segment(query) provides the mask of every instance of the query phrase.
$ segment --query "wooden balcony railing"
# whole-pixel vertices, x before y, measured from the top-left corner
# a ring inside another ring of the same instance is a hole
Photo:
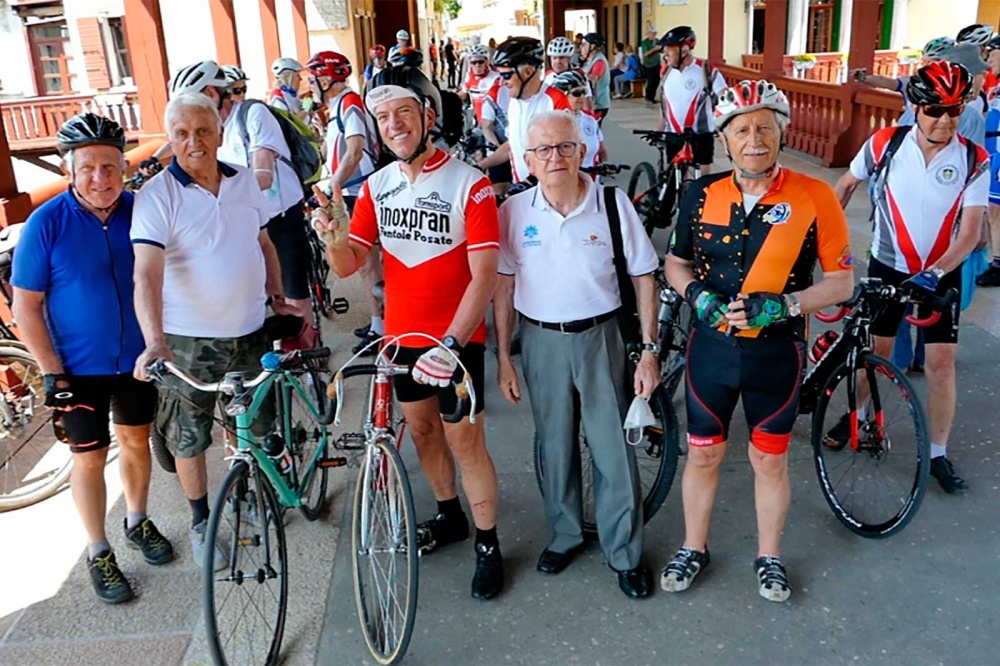
[[[137,98],[131,94],[111,94],[97,96],[83,95],[38,97],[3,101],[0,105],[0,113],[11,149],[13,153],[51,152],[55,145],[55,138],[61,124],[71,117],[83,112],[91,112],[108,117],[116,121],[130,134],[141,130],[141,119]]]
[[[783,71],[786,76],[797,78],[834,83],[846,83],[848,71],[844,54],[832,52],[811,54],[816,58],[814,67],[807,69],[796,69],[793,55],[783,56]],[[898,52],[891,50],[877,50],[875,54],[874,64],[872,74],[894,78],[911,74],[918,66],[914,63],[901,63],[898,59]],[[742,67],[759,72],[763,70],[763,54],[742,54]]]

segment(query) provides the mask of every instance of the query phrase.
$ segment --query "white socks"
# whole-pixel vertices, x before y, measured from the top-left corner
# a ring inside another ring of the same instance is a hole
[[[930,447],[931,451],[931,459],[939,457],[945,457],[947,450],[947,445],[942,445],[931,443]]]
[[[370,329],[373,334],[380,336],[384,335],[384,325],[382,317],[372,316],[370,323]]]

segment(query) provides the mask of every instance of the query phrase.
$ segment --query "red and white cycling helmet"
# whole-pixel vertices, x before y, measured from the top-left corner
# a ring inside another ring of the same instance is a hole
[[[386,49],[383,45],[379,44],[375,44],[370,48],[369,53],[370,58],[374,60],[379,58],[384,59],[386,58]]]
[[[352,72],[352,67],[348,59],[344,56],[338,53],[331,51],[320,51],[313,55],[306,66],[309,74],[315,77],[329,77],[335,82],[342,82],[348,79]]]
[[[789,102],[785,94],[772,83],[766,80],[745,80],[724,90],[719,94],[717,103],[714,111],[717,130],[722,130],[726,124],[736,116],[761,109],[771,109],[789,119],[791,115]]]

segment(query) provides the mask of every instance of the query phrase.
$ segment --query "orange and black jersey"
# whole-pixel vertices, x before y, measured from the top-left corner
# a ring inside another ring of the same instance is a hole
[[[681,203],[672,255],[691,262],[695,278],[719,293],[732,299],[739,293],[768,292],[783,294],[802,290],[813,284],[813,271],[818,259],[824,273],[851,269],[853,263],[845,215],[832,188],[825,182],[782,168],[766,194],[746,214],[743,198],[732,171],[706,176],[692,183]],[[737,336],[805,339],[807,325],[803,316],[756,330],[737,331]]]

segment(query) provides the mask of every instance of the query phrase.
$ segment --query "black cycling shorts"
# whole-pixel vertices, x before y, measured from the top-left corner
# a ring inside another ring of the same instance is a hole
[[[311,257],[308,237],[309,233],[301,201],[270,220],[267,226],[269,236],[275,247],[280,266],[284,295],[288,299],[305,299],[310,297],[309,282],[309,264]]]
[[[693,136],[691,140],[691,145],[695,163],[699,165],[710,165],[714,162],[715,142],[715,134],[710,132],[705,133],[698,133]]]
[[[79,453],[102,449],[110,446],[109,411],[115,424],[125,426],[142,426],[150,424],[154,419],[157,402],[157,390],[154,383],[136,380],[131,374],[73,376],[74,390],[81,403],[88,406],[59,414],[60,423],[68,438],[71,451]]]
[[[439,404],[439,412],[444,415],[450,415],[457,409],[458,399],[453,386],[441,388],[416,382],[410,374],[392,376],[396,399],[401,403],[416,402],[437,396]],[[485,406],[485,392],[484,388],[485,370],[485,345],[477,343],[468,343],[458,356],[470,373],[476,398],[476,413],[482,412]],[[416,348],[400,347],[397,354],[391,348],[387,353],[394,363],[408,366],[412,369],[419,357],[433,347]],[[462,379],[462,369],[458,368],[453,379],[459,383]]]
[[[752,445],[763,453],[777,455],[787,452],[797,413],[804,366],[804,344],[792,339],[727,338],[722,333],[695,326],[688,343],[686,369],[687,382],[686,405],[688,424],[688,442],[690,446],[709,446],[728,441],[730,424],[738,399],[742,399]]]
[[[925,344],[943,343],[948,344],[956,344],[958,340],[962,279],[961,266],[942,277],[939,281],[938,295],[944,294],[950,288],[955,288],[959,296],[949,307],[942,311],[940,319],[934,324],[923,329]],[[873,319],[870,329],[871,335],[892,338],[896,336],[907,307],[907,303],[891,303],[884,306]],[[911,276],[873,259],[869,263],[868,277],[880,278],[884,284],[899,286]],[[916,306],[916,315],[920,318],[927,318],[933,310],[924,306]]]

